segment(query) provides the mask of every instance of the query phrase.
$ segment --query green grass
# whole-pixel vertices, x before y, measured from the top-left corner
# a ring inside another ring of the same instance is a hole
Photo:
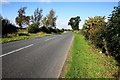
[[[53,34],[46,34],[46,33],[40,32],[35,34],[31,34],[29,33],[28,35],[27,33],[23,33],[24,35],[21,36],[13,36],[14,34],[12,34],[10,37],[6,37],[6,38],[0,38],[0,43],[7,43],[7,42],[19,41],[19,40],[25,40],[25,39],[33,38],[37,36],[49,36]],[[26,34],[26,35],[25,35]]]
[[[73,44],[71,49],[73,49],[70,52],[70,57],[68,57],[68,59],[66,63],[67,69],[67,71],[65,75],[63,76],[66,78],[111,78],[115,77],[112,75],[115,75],[117,73],[118,67],[116,66],[117,62],[115,61],[113,57],[108,57],[103,54],[98,53],[98,52],[95,48],[94,50],[91,46],[93,45],[88,44],[88,43],[84,38],[84,36],[80,34],[74,33],[74,39]]]

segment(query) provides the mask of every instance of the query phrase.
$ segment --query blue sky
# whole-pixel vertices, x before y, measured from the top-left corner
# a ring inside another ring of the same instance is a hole
[[[17,12],[19,8],[24,6],[27,7],[26,11],[26,15],[30,15],[29,16],[33,15],[34,10],[38,7],[38,8],[42,8],[43,10],[43,15],[46,16],[52,8],[56,13],[56,16],[58,16],[57,23],[57,28],[67,28],[67,29],[71,27],[67,25],[67,24],[70,18],[73,17],[80,16],[80,17],[82,21],[80,23],[80,28],[82,28],[82,26],[85,20],[90,16],[106,16],[106,19],[111,13],[113,9],[113,7],[118,5],[118,2],[10,2],[8,3],[3,3],[2,6],[2,11],[0,11],[0,12],[4,18],[8,18],[10,20],[14,23],[15,20],[14,20],[18,13]]]

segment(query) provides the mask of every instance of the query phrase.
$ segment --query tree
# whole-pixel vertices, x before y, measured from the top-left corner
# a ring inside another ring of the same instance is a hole
[[[3,19],[2,17],[2,37],[6,37],[8,35],[6,34],[16,33],[17,31],[17,27],[11,23],[10,22],[8,19]]]
[[[120,5],[117,6],[119,7],[114,7],[114,9],[108,18],[108,22],[106,24],[104,20],[105,20],[103,16],[103,18],[101,17],[96,17],[96,20],[94,16],[94,18],[90,18],[87,20],[86,20],[82,30],[83,30],[83,33],[88,36],[86,37],[93,42],[94,44],[95,42],[95,45],[101,48],[102,48],[102,50],[106,51],[104,52],[115,57],[116,60],[120,62],[120,24],[119,26],[120,22]]]
[[[15,19],[17,25],[18,24],[20,27],[21,29],[23,26],[24,25],[29,25],[30,17],[31,16],[26,16],[25,13],[25,11],[27,7],[21,7],[18,11],[18,15]]]
[[[90,40],[97,48],[102,48],[102,52],[105,53],[107,54],[105,55],[108,55],[108,51],[107,44],[105,37],[105,31],[104,30],[106,26],[105,17],[103,16],[104,17],[100,16],[97,16],[93,17],[89,17],[88,20],[86,20],[83,26],[82,31],[83,29],[83,34],[85,35],[86,39]]]
[[[47,23],[49,27],[51,27],[56,28],[56,24],[57,16],[55,16],[55,13],[53,9],[52,8],[47,16],[47,20],[46,23],[47,21],[46,25]]]
[[[2,20],[3,18],[0,13],[0,39],[2,36],[2,26],[1,28],[2,24]]]
[[[41,24],[41,20],[43,15],[42,16],[42,12],[43,10],[38,8],[34,11],[34,15],[31,16],[31,20],[33,24],[38,24],[38,28]]]
[[[69,20],[68,25],[71,25],[71,28],[74,30],[79,30],[79,23],[81,20],[79,16],[75,17],[73,17]]]
[[[95,37],[93,37],[95,33],[99,30],[100,30],[100,29],[103,25],[104,27],[106,23],[105,22],[105,17],[100,16],[96,16],[94,17],[88,17],[88,20],[86,20],[83,26],[83,29],[82,29],[86,38],[90,40],[93,38]]]
[[[105,38],[107,42],[108,49],[110,54],[113,56],[120,62],[120,24],[119,26],[120,22],[120,5],[117,6],[119,7],[114,7],[114,11],[113,9],[111,16],[110,14],[109,18],[106,28],[104,28],[105,30],[106,35]]]
[[[48,27],[49,24],[48,21],[47,17],[44,17],[42,21],[43,25],[43,26]]]
[[[34,23],[36,24],[31,24],[27,29],[29,34],[30,33],[37,33],[39,31],[38,24]]]
[[[43,10],[38,8],[33,12],[35,13],[31,16],[31,20],[32,24],[27,28],[29,33],[37,33],[39,30],[39,26],[41,25],[41,21],[43,14],[42,16],[42,12]]]

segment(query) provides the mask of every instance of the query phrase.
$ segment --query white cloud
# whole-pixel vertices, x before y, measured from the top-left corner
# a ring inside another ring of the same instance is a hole
[[[62,29],[62,28],[67,29],[71,29],[71,28],[70,24],[68,27],[68,21],[70,20],[57,20],[56,25],[57,28]],[[82,20],[79,24],[79,29],[82,29],[83,25],[85,20]]]
[[[69,27],[68,25],[68,21],[66,20],[57,20],[56,25],[57,28],[62,29],[62,28],[67,29],[71,29],[70,25]]]
[[[0,4],[8,4],[11,3],[7,0],[0,0]]]

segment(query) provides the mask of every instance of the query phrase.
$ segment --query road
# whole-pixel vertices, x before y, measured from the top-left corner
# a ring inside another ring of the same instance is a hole
[[[2,55],[0,55],[0,58],[2,58],[2,77],[5,78],[57,78],[59,77],[63,66],[66,58],[67,56],[68,51],[70,47],[70,45],[72,41],[73,37],[72,33],[69,32],[61,35],[57,35],[42,37],[38,37],[26,40],[18,41],[2,44]]]

